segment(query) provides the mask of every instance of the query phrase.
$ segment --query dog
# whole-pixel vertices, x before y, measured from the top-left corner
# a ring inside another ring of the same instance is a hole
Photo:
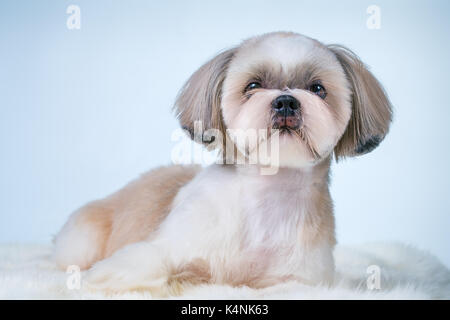
[[[174,108],[181,125],[192,138],[210,149],[220,149],[223,162],[203,168],[193,165],[172,165],[150,171],[107,198],[91,202],[72,214],[54,240],[54,259],[59,266],[77,265],[82,269],[88,269],[85,279],[92,288],[116,291],[148,289],[152,292],[184,284],[211,283],[262,288],[286,281],[299,281],[308,285],[332,284],[334,276],[333,250],[336,243],[332,200],[329,191],[329,174],[331,161],[365,154],[376,148],[387,134],[392,118],[392,107],[385,90],[361,60],[351,50],[339,45],[326,45],[314,39],[293,32],[274,32],[247,39],[237,46],[220,53],[197,70],[181,89]],[[265,148],[277,153],[276,172],[267,175],[260,170],[267,167],[267,161],[241,162]],[[248,139],[239,139],[238,131],[257,130],[268,133],[250,146]],[[202,133],[195,132],[198,121],[202,127]],[[269,148],[263,146],[276,140],[277,144]]]

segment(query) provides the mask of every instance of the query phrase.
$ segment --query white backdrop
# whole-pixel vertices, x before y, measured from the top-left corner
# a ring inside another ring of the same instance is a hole
[[[276,30],[288,30],[303,33],[327,43],[340,43],[348,46],[361,56],[384,85],[395,108],[395,118],[390,133],[380,147],[371,154],[333,165],[332,192],[335,202],[338,242],[343,243],[392,240],[410,243],[431,251],[450,266],[450,213],[449,140],[450,136],[448,91],[450,68],[449,20],[450,2],[446,1],[229,1],[9,1],[0,2],[0,242],[49,242],[72,211],[87,201],[107,195],[149,168],[169,162],[174,143],[169,138],[178,125],[171,113],[171,107],[178,90],[191,73],[215,53],[253,35]],[[79,6],[81,13],[81,29],[68,30],[66,8],[72,4]],[[377,5],[381,10],[381,28],[373,30],[366,26],[368,5]]]

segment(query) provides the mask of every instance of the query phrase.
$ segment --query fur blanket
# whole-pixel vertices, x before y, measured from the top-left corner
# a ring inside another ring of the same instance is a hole
[[[200,285],[187,288],[181,296],[170,296],[169,299],[450,299],[450,271],[432,255],[409,246],[396,243],[377,243],[354,247],[337,246],[335,251],[336,269],[336,282],[332,287],[318,286],[313,287],[293,282],[280,284],[275,286],[257,290],[246,287],[235,288],[221,285]],[[69,289],[67,285],[70,274],[57,269],[50,259],[51,245],[0,245],[0,299],[152,299],[151,293],[145,292],[133,292],[117,295],[106,295],[102,292],[94,292],[83,289]],[[82,280],[83,273],[79,276]]]

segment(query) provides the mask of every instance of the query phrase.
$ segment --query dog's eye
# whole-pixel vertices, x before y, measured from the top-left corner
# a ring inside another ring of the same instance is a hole
[[[321,98],[324,99],[326,97],[327,93],[325,89],[321,84],[317,83],[311,85],[309,89],[312,92],[317,95]]]
[[[248,84],[245,89],[244,92],[247,92],[254,89],[261,88],[262,86],[260,82],[252,82]]]

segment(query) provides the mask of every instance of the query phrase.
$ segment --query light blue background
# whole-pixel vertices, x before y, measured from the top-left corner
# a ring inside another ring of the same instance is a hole
[[[385,86],[395,108],[395,118],[390,134],[377,150],[368,155],[333,165],[332,192],[335,202],[338,241],[345,244],[392,240],[410,243],[431,251],[450,266],[450,220],[449,83],[450,65],[449,24],[450,1],[253,1],[46,1],[9,1],[0,2],[0,242],[49,242],[73,210],[90,200],[107,195],[141,173],[155,166],[169,163],[172,147],[171,134],[178,125],[170,111],[177,92],[189,75],[216,52],[252,35],[279,30],[290,30],[306,34],[327,43],[342,43],[358,53]],[[66,25],[68,4],[75,4],[81,7],[81,30],[67,30]],[[367,7],[376,3],[381,9],[381,30],[370,30],[366,27]]]

